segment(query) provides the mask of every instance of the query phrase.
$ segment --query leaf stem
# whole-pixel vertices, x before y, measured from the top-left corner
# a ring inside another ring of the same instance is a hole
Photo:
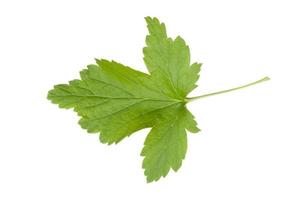
[[[248,87],[254,85],[255,85],[262,82],[270,80],[270,78],[269,77],[265,77],[263,78],[258,80],[254,82],[249,83],[238,87],[236,87],[229,89],[216,92],[211,93],[198,96],[194,97],[187,98],[186,101],[189,102],[199,99],[207,97],[216,95],[229,92],[237,90]]]

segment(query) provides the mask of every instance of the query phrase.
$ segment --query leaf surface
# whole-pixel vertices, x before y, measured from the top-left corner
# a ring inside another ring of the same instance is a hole
[[[117,143],[126,137],[139,130],[146,128],[152,128],[146,139],[141,155],[144,156],[143,166],[148,183],[149,182],[158,180],[161,176],[166,176],[171,168],[175,171],[179,169],[186,153],[187,147],[187,139],[186,130],[193,132],[198,132],[199,130],[193,116],[186,108],[186,97],[188,93],[196,87],[195,83],[199,77],[200,64],[195,63],[190,65],[190,54],[189,49],[182,38],[178,37],[174,40],[167,37],[165,25],[159,22],[158,19],[147,17],[146,21],[148,25],[149,33],[146,39],[147,47],[144,48],[144,60],[150,74],[137,71],[114,61],[103,60],[96,60],[96,64],[90,65],[85,69],[80,72],[80,79],[71,81],[67,84],[60,84],[55,86],[48,94],[48,99],[62,108],[73,108],[76,113],[80,116],[79,125],[90,133],[100,133],[100,142],[109,144]]]

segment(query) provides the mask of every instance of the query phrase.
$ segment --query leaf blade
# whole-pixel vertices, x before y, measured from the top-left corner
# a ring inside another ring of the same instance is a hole
[[[168,38],[165,25],[156,18],[145,17],[148,24],[149,34],[146,40],[148,46],[143,49],[144,53],[144,60],[150,74],[141,72],[116,62],[102,59],[100,60],[96,59],[96,64],[88,65],[87,68],[80,72],[80,79],[71,80],[68,84],[59,84],[49,91],[47,97],[52,103],[57,104],[60,108],[73,109],[80,116],[79,125],[90,133],[99,133],[100,142],[108,144],[117,143],[139,130],[146,128],[152,128],[146,139],[144,147],[141,154],[144,158],[143,165],[148,182],[155,181],[167,175],[170,169],[176,171],[180,168],[186,153],[187,147],[187,135],[186,131],[195,132],[201,131],[199,130],[193,116],[185,107],[187,94],[196,87],[195,83],[198,79],[201,65],[196,63],[190,65],[190,53],[189,48],[181,37],[177,37],[175,40]],[[163,150],[167,147],[167,152]]]

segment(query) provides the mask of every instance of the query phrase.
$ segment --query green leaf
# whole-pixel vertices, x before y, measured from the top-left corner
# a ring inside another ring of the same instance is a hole
[[[194,133],[200,131],[193,116],[186,108],[186,103],[201,98],[240,89],[267,80],[268,77],[246,85],[231,89],[195,97],[187,98],[188,93],[196,87],[196,82],[199,78],[200,64],[190,64],[190,51],[184,40],[178,36],[175,40],[167,37],[165,25],[156,18],[145,17],[150,32],[146,39],[147,46],[143,49],[145,61],[149,74],[138,71],[116,62],[100,59],[80,72],[80,79],[73,80],[66,84],[56,85],[48,94],[48,99],[61,108],[72,109],[80,116],[79,125],[90,133],[100,133],[100,142],[109,144],[117,143],[139,130],[146,128],[152,128],[146,139],[141,154],[144,158],[143,165],[148,182],[155,181],[167,175],[170,169],[177,171],[181,166],[187,150],[187,131]]]

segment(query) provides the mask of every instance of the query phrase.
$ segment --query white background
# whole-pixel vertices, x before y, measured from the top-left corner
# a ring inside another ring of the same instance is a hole
[[[83,1],[0,0],[0,119],[0,199],[6,200],[15,199],[151,199],[251,200],[280,199],[300,200],[300,111],[299,107],[300,65],[300,10],[299,1],[285,0],[259,0],[245,1],[241,0],[175,1],[146,1],[136,0]],[[142,159],[139,155],[146,135],[149,130],[143,130],[124,140],[119,144],[110,146],[100,144],[97,134],[88,134],[77,125],[78,117],[73,111],[60,109],[46,100],[47,91],[55,84],[62,83],[79,77],[78,72],[97,58],[112,59],[140,70],[146,71],[142,58],[142,49],[147,31],[143,17],[150,15],[157,17],[166,24],[170,36],[181,35],[191,47],[192,60],[204,63],[197,89],[193,91],[192,96],[240,85],[268,75],[272,80],[244,90],[200,100],[187,105],[196,117],[201,133],[188,135],[189,143],[188,153],[182,167],[178,173],[172,173],[158,182],[147,184],[141,166]]]

